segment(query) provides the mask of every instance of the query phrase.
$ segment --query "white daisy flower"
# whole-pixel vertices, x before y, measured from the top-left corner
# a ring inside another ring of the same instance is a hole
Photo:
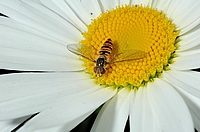
[[[62,132],[71,130],[95,111],[98,107],[100,111],[91,129],[92,132],[120,132],[124,131],[127,120],[132,132],[193,132],[195,128],[200,131],[200,74],[193,69],[199,69],[200,63],[200,40],[199,36],[200,32],[200,1],[196,0],[84,0],[0,0],[0,12],[8,17],[0,16],[0,68],[2,69],[22,71],[16,73],[0,75],[0,130],[4,132],[10,131],[29,132],[47,132],[51,131]],[[97,61],[98,57],[104,60],[102,64]],[[78,56],[70,52],[71,51],[81,55]],[[79,45],[79,49],[72,48]],[[25,124],[18,125],[26,120]],[[35,113],[33,118],[29,117]]]

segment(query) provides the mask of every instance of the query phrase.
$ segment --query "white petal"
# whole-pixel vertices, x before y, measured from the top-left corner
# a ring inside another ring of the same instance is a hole
[[[102,131],[109,132],[120,132],[124,131],[125,126],[128,118],[129,109],[130,99],[130,91],[129,91],[126,89],[121,89],[118,94],[114,96],[114,98],[107,102],[102,108],[96,119],[91,131],[94,132],[104,132]]]
[[[170,12],[168,13],[169,6],[171,5],[172,1],[170,0],[165,1],[167,0],[152,0],[151,4],[148,4],[154,9],[156,9],[164,11],[167,15],[167,17],[170,17]],[[177,4],[175,2],[174,0],[174,4]],[[177,2],[178,0],[175,1]],[[172,9],[173,11],[173,8]]]
[[[83,121],[84,122],[83,120],[87,118],[94,110],[90,111],[80,116],[80,113],[76,115],[78,116],[74,117],[66,123],[61,125],[59,129],[57,129],[61,132],[63,132],[67,130],[71,130],[72,129],[76,126],[81,122]],[[66,119],[63,119],[63,122],[66,122]],[[73,120],[72,121],[73,118],[77,118]],[[74,110],[77,111],[77,109]]]
[[[60,127],[62,126],[55,126],[57,127],[52,127],[44,129],[39,129],[34,131],[35,132],[62,132],[64,131],[60,131]],[[19,132],[29,132],[26,130],[25,130],[22,126],[21,128],[16,131]],[[31,132],[33,132],[33,131],[29,131]]]
[[[182,35],[188,32],[192,29],[196,27],[200,22],[199,14],[200,10],[198,7],[200,6],[200,2],[195,0],[166,0],[154,0],[152,4],[152,6],[154,9],[158,8],[158,10],[162,10],[165,14],[166,12],[166,16],[171,19],[174,24],[176,24],[178,30],[181,30],[180,35]],[[193,15],[190,15],[191,14]]]
[[[19,74],[1,75],[0,78],[1,85],[0,108],[0,119],[3,120],[7,119],[11,119],[23,116],[42,111],[43,110],[50,106],[55,102],[71,95],[77,96],[85,93],[83,92],[88,90],[86,89],[91,89],[91,87],[95,86],[93,80],[89,79],[89,76],[83,73],[73,72],[66,73],[23,73]]]
[[[180,30],[182,31],[178,34],[181,35],[182,35],[187,33],[191,31],[191,30],[195,30],[195,29],[199,28],[200,18],[197,19],[191,23],[187,26]]]
[[[62,132],[64,131],[59,131],[60,126],[55,126],[57,127],[53,127],[45,129],[40,129],[33,132]],[[28,132],[26,131],[28,130],[20,129],[16,132]],[[31,130],[31,132],[32,132],[32,131]]]
[[[52,40],[47,39],[42,36],[37,36],[40,34],[36,34],[39,32],[34,33],[35,30],[32,30],[31,32],[31,28],[28,27],[21,24],[16,23],[12,20],[6,18],[4,19],[0,19],[1,20],[0,24],[1,31],[0,29],[1,41],[0,46],[3,47],[8,47],[12,48],[28,50],[33,51],[37,51],[51,54],[50,53],[64,56],[68,55],[66,52],[66,47],[63,47],[67,45],[68,44],[64,44],[56,42]],[[4,22],[2,21],[5,20]],[[11,25],[12,24],[14,25]]]
[[[179,42],[180,44],[179,50],[182,51],[192,48],[196,46],[200,45],[200,38],[199,36],[200,32],[200,28],[197,28],[196,30],[183,35],[183,36],[180,37],[181,41]]]
[[[177,86],[181,88],[187,92],[199,98],[200,96],[200,87],[199,89],[200,83],[200,74],[199,72],[189,71],[180,71],[172,70],[170,71],[165,73],[164,76],[169,82],[170,83],[175,86]]]
[[[28,0],[19,1],[17,0],[11,0],[7,1],[1,0],[0,3],[1,1],[0,7],[3,13],[13,19],[19,22],[29,26],[49,36],[59,40],[66,43],[67,42],[71,43],[78,42],[76,41],[82,39],[81,34],[81,32],[57,14],[53,12],[47,8],[36,2]]]
[[[20,50],[16,49],[6,48],[0,48],[0,49],[2,52],[0,54],[0,62],[1,68],[6,69],[22,70],[35,71],[75,71],[82,70],[85,68],[81,66],[81,61],[76,60],[61,56],[54,55],[42,53],[27,51]]]
[[[200,50],[195,50],[191,51],[179,52],[176,54],[180,55],[172,60],[174,60],[174,63],[170,65],[171,68],[179,70],[186,70],[199,68],[200,62]]]
[[[35,34],[33,35],[38,36],[42,38],[48,39],[48,40],[56,42],[57,43],[64,44],[66,43],[61,43],[61,41],[55,38],[49,36],[35,29],[23,24],[16,21],[12,19],[5,17],[0,17],[0,25],[3,25],[0,27],[4,26],[3,27],[10,27],[11,29],[15,29],[26,32],[31,34]],[[1,29],[1,34],[2,32],[7,34],[10,33],[11,35],[12,31],[9,31],[9,29],[4,31],[4,29],[5,28]],[[2,36],[5,34],[1,35]]]
[[[141,5],[142,3],[142,6],[146,7],[147,6],[151,6],[152,4],[152,0],[131,0],[131,4],[137,5]]]
[[[137,90],[131,90],[130,93],[131,91],[130,98],[130,108],[129,113],[130,111],[130,117],[131,115],[132,114],[135,101],[136,94]]]
[[[199,5],[200,7],[200,1],[196,0],[183,0],[178,2],[180,3],[175,7],[172,8],[176,8],[175,9],[171,17],[173,21],[177,26],[178,31],[179,29],[183,29],[185,27],[189,25],[195,21],[200,17],[200,13],[199,15],[200,10]]]
[[[176,87],[176,88],[183,98],[187,104],[191,113],[194,123],[196,129],[197,127],[197,130],[200,130],[200,122],[199,124],[200,120],[200,113],[199,115],[200,111],[200,98],[198,98],[188,93],[180,88]]]
[[[135,92],[136,97],[135,98],[134,102],[131,107],[130,120],[130,131],[135,132],[155,132],[154,125],[152,125],[156,122],[156,118],[150,102],[149,99],[146,87],[140,87],[138,91]]]
[[[200,49],[196,48],[193,48],[185,51],[177,50],[176,53],[177,53],[179,57],[184,58],[186,56],[192,55],[196,55],[200,53]],[[176,62],[175,61],[175,63],[176,63]]]
[[[0,124],[0,128],[1,132],[10,132],[17,127],[17,126],[30,117],[31,116],[28,116],[24,117],[11,120],[1,121]]]
[[[82,62],[77,60],[73,60],[78,57],[74,55],[73,55],[67,50],[66,45],[63,45],[38,36],[27,32],[16,29],[11,28],[4,25],[5,26],[0,26],[1,30],[0,31],[1,40],[0,38],[0,49],[1,47],[0,58],[1,68],[17,69],[24,70],[43,70],[48,71],[46,70],[57,71],[61,71],[80,70],[84,68],[81,65]],[[69,59],[72,58],[74,59]]]
[[[55,0],[51,1],[47,0],[41,0],[42,3],[49,8],[50,8],[58,14],[67,21],[71,24],[73,25],[77,28],[82,32],[87,31],[87,28],[83,21],[81,21],[73,10],[73,9],[70,8],[68,4],[67,4],[65,0]]]
[[[16,125],[17,124],[12,124],[12,120],[8,121],[1,121],[0,124],[0,128],[2,132],[7,132],[12,130]]]
[[[194,125],[194,126],[197,131],[194,132],[199,132],[200,130],[200,123],[199,125],[200,119],[198,115],[197,117],[197,115],[192,112],[191,113],[193,119]],[[199,115],[199,113],[197,114]]]
[[[156,116],[157,121],[154,122],[154,130],[160,132],[160,131],[171,132],[179,132],[177,131],[186,132],[192,132],[194,131],[192,119],[188,109],[184,101],[178,93],[172,87],[172,86],[167,83],[166,82],[159,79],[155,79],[154,82],[150,83],[148,83],[147,89],[148,97],[149,95],[149,100],[151,103],[152,109],[154,116]]]
[[[164,76],[172,85],[177,86],[181,88],[191,94],[199,98],[200,96],[200,87],[199,89],[200,83],[200,77],[199,79],[200,74],[199,72],[189,71],[180,71],[172,70],[168,72],[166,72],[166,74]]]
[[[69,5],[69,6],[76,14],[78,18],[82,20],[85,24],[90,24],[92,19],[95,19],[96,18],[102,13],[98,0],[87,1],[85,0],[69,0],[65,2]]]
[[[119,5],[119,1],[117,0],[101,0],[101,3],[103,7],[103,11],[106,12],[108,10],[110,10],[114,8],[117,8],[115,7]]]
[[[4,17],[0,17],[0,29],[1,27],[0,34],[1,37],[0,42],[0,46],[22,49],[29,50],[37,51],[47,53],[57,54],[59,55],[71,57],[69,52],[66,52],[66,47],[62,47],[65,46],[70,43],[61,43],[55,39],[52,39],[52,37],[45,35],[37,30],[34,29],[26,25],[20,23],[8,18]]]
[[[131,0],[119,0],[119,5],[125,5],[126,3],[126,5],[130,4]]]
[[[65,126],[65,131],[69,131],[84,119],[81,117],[87,117],[84,115],[88,115],[90,114],[101,105],[113,96],[118,91],[111,88],[103,88],[100,86],[93,86],[95,87],[91,87],[87,90],[84,90],[82,93],[78,92],[73,95],[65,97],[57,101],[57,103],[49,107],[49,109],[43,111],[37,116],[32,120],[27,123],[23,128],[24,129],[30,131],[36,130],[37,129],[53,127],[54,126],[64,124]],[[73,123],[76,122],[76,124]]]

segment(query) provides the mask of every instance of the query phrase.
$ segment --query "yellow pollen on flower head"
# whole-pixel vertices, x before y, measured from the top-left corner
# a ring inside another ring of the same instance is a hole
[[[106,68],[106,72],[102,76],[98,77],[94,72],[95,63],[84,58],[84,66],[86,66],[86,72],[92,75],[92,78],[96,79],[95,83],[107,86],[112,86],[117,88],[126,87],[137,88],[151,81],[155,78],[160,77],[163,71],[168,69],[167,67],[171,62],[174,56],[175,51],[177,48],[176,39],[178,36],[179,31],[176,31],[175,26],[170,19],[166,17],[164,13],[153,9],[149,7],[125,5],[121,7],[119,6],[100,15],[98,18],[94,19],[90,25],[88,25],[88,31],[83,33],[85,39],[80,41],[80,44],[86,45],[92,47],[91,56],[96,59],[97,59],[99,55],[99,51],[105,42],[108,38],[112,39],[113,44],[113,48],[111,58],[115,59],[115,55],[119,54],[119,53],[128,55],[130,51],[137,50],[146,53],[145,57],[129,61],[122,61],[122,62],[107,64],[110,65]]]

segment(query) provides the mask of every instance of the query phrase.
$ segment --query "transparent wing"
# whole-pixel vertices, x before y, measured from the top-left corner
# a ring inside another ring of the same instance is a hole
[[[113,56],[111,63],[123,62],[124,61],[129,61],[141,59],[147,56],[147,53],[143,51],[139,50],[126,50],[124,51],[114,55]]]
[[[87,59],[93,62],[95,62],[94,58],[92,56],[92,49],[93,51],[92,47],[86,46],[87,45],[77,44],[69,44],[68,46],[67,44],[67,49],[71,52],[77,55]]]

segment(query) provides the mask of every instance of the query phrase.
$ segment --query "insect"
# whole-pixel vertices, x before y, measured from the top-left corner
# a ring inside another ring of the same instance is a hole
[[[78,44],[71,44],[67,45],[68,50],[73,53],[89,60],[95,63],[94,70],[95,74],[99,77],[103,75],[106,71],[106,69],[110,63],[111,64],[125,61],[129,61],[141,59],[145,57],[146,57],[147,53],[143,51],[139,50],[130,49],[126,48],[120,52],[116,50],[113,50],[113,46],[114,48],[115,46],[110,38],[105,41],[105,42],[102,46],[99,51],[98,57],[95,60],[94,58],[91,54],[92,52],[92,48],[96,50],[93,46],[89,46]]]

